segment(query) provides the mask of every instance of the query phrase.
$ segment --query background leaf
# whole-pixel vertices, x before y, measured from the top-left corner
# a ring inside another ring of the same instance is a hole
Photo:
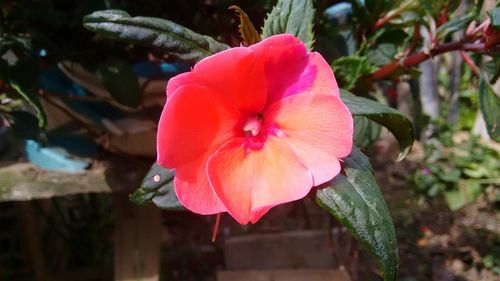
[[[138,189],[130,196],[130,200],[135,203],[140,205],[152,202],[161,209],[170,210],[184,210],[184,208],[178,200],[174,191],[173,182],[175,173],[174,170],[166,169],[154,163],[143,180],[139,189]]]
[[[398,157],[398,161],[403,159],[409,152],[414,141],[414,135],[413,126],[409,119],[402,114],[401,112],[372,100],[356,96],[344,90],[341,90],[341,97],[353,116],[363,116],[368,118],[373,121],[374,121],[387,128],[397,139],[400,145],[400,153]]]
[[[140,88],[137,76],[135,74],[130,64],[126,62],[118,60],[110,60],[101,64],[100,64],[97,71],[97,75],[103,84],[115,100],[124,105],[131,107],[136,107],[140,105],[141,101],[141,97]]]
[[[310,50],[312,46],[314,38],[313,29],[313,22],[315,11],[313,7],[313,0],[278,0],[277,4],[274,7],[271,12],[265,20],[262,32],[262,37],[265,38],[277,34],[288,33],[293,35],[300,39],[307,47]]]
[[[14,110],[16,111],[6,112],[5,114],[15,136],[19,138],[28,139],[32,139],[36,140],[40,138],[42,132],[38,124],[38,119],[33,115],[25,111],[20,111]]]
[[[352,89],[356,84],[359,78],[363,76],[367,75],[373,72],[377,69],[375,66],[371,65],[368,57],[361,57],[357,55],[353,55],[349,56],[345,56],[335,60],[331,66],[337,78],[342,84],[343,88],[348,89]]]
[[[488,14],[491,20],[491,24],[496,30],[500,29],[500,7],[498,7],[493,9],[489,11],[488,10]]]
[[[261,41],[261,38],[258,32],[256,31],[254,26],[249,18],[245,12],[239,7],[235,5],[233,5],[229,7],[230,10],[234,10],[239,16],[240,21],[239,30],[241,36],[245,45],[245,46],[249,46],[259,42]]]
[[[479,99],[480,109],[483,115],[486,125],[490,137],[496,141],[500,141],[500,97],[497,96],[489,84],[481,74],[478,91],[479,91]]]
[[[149,17],[132,17],[124,11],[118,10],[105,10],[97,11],[84,17],[83,22],[84,27],[89,30],[103,35],[110,38],[148,46],[157,47],[182,60],[193,62],[198,61],[208,56],[229,48],[226,44],[219,42],[208,36],[202,35],[180,25],[165,19]]]
[[[333,179],[328,187],[318,190],[316,195],[317,203],[329,212],[345,226],[349,229],[356,239],[374,255],[381,267],[384,276],[384,280],[389,281],[395,280],[399,261],[395,231],[389,211],[373,175],[371,166],[366,156],[361,153],[355,146],[350,156],[343,159],[343,168],[344,174],[340,174]]]
[[[29,57],[19,60],[14,66],[8,66],[6,77],[8,82],[12,88],[16,90],[19,95],[31,105],[36,112],[39,127],[45,127],[46,123],[46,116],[36,91],[36,87],[38,83],[38,76],[39,72],[38,63],[35,58]]]
[[[456,18],[447,22],[440,26],[437,30],[437,35],[439,38],[443,38],[452,33],[463,29],[474,19],[474,15],[472,14],[468,14]]]

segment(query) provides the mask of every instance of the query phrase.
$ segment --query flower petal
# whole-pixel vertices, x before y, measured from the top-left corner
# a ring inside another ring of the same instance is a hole
[[[195,160],[202,155],[206,153],[215,151],[217,148],[235,135],[236,126],[240,120],[241,116],[239,111],[234,108],[227,100],[210,89],[192,86],[186,86],[178,89],[173,95],[169,97],[160,118],[157,139],[157,161],[159,165],[169,168],[175,168]]]
[[[313,52],[308,54],[309,60],[309,67],[313,67],[315,70],[316,76],[315,76],[311,86],[308,90],[314,94],[332,94],[340,98],[339,88],[335,78],[332,70],[330,66],[319,53]]]
[[[328,181],[338,174],[340,170],[339,159],[348,155],[352,149],[353,137],[353,123],[351,115],[344,103],[337,97],[333,95],[294,95],[281,100],[270,106],[264,115],[266,124],[275,124],[283,132],[277,135],[281,140],[288,144],[297,156],[313,175],[315,186]]]
[[[226,209],[213,190],[208,180],[206,172],[206,162],[209,155],[205,155],[188,164],[181,166],[176,169],[176,174],[174,180],[174,186],[177,197],[182,205],[194,213],[205,215],[209,215],[227,211]]]
[[[244,138],[236,138],[228,142],[209,158],[207,166],[207,173],[212,187],[231,215],[241,224],[246,224],[250,221],[255,222],[268,210],[276,205],[300,199],[307,195],[312,186],[312,176],[288,146],[275,137],[271,137],[266,140],[263,148],[259,150],[252,150],[246,147]]]
[[[265,66],[265,72],[268,83],[268,93],[267,104],[269,105],[282,98],[302,91],[303,88],[309,88],[315,76],[315,69],[311,68],[305,72],[308,63],[307,50],[302,42],[292,35],[288,34],[282,34],[269,37],[256,44],[250,46],[264,62]]]
[[[266,79],[264,73],[262,60],[258,59],[255,52],[248,48],[239,47],[226,50],[206,58],[197,63],[191,72],[182,74],[175,77],[170,80],[167,86],[167,96],[176,91],[181,85],[200,85],[210,87],[233,103],[235,107],[244,112],[253,113],[260,112],[265,106],[267,94],[267,88]]]

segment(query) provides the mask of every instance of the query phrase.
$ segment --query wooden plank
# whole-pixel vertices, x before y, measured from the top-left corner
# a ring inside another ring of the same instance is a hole
[[[124,159],[113,159],[109,161],[94,163],[91,168],[82,173],[73,173],[42,170],[30,163],[24,162],[3,163],[0,166],[0,202],[5,201],[23,201],[76,194],[93,193],[128,192],[138,187],[143,177],[146,173],[151,163],[139,162],[134,162]]]
[[[320,270],[314,269],[295,269],[291,270],[253,270],[231,271],[219,271],[217,274],[217,281],[350,281],[348,274],[344,271],[329,269]]]
[[[154,206],[138,206],[129,202],[127,195],[115,195],[115,239],[114,280],[119,281],[159,281],[159,273],[161,242],[161,213],[160,209]]]
[[[49,277],[49,274],[45,264],[45,260],[41,246],[39,237],[40,232],[38,228],[37,220],[35,219],[33,207],[33,202],[18,202],[19,217],[21,222],[21,236],[25,250],[36,281],[49,281],[54,279]]]
[[[272,234],[256,234],[233,237],[227,239],[225,243],[224,252],[226,268],[231,269],[273,269],[296,268],[331,268],[335,264],[334,259],[329,246],[330,240],[327,230],[306,230]]]

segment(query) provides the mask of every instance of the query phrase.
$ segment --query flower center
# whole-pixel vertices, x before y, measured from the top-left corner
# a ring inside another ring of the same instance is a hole
[[[262,118],[259,114],[255,116],[251,117],[244,123],[243,130],[245,134],[245,136],[253,136],[253,137],[257,136],[260,132],[262,128]]]

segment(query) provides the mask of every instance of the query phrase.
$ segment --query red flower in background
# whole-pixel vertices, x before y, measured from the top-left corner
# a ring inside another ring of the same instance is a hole
[[[174,184],[177,197],[187,209],[200,214],[214,214],[226,211],[241,224],[255,223],[273,206],[303,198],[312,188],[330,180],[340,172],[339,158],[349,155],[352,146],[353,124],[351,114],[340,98],[337,84],[330,67],[320,54],[314,52],[308,53],[304,45],[292,35],[283,34],[270,37],[252,46],[232,48],[209,57],[196,64],[192,71],[176,76],[169,81],[167,88],[167,101],[159,123],[157,148],[158,152],[157,162],[163,167],[176,169]]]

